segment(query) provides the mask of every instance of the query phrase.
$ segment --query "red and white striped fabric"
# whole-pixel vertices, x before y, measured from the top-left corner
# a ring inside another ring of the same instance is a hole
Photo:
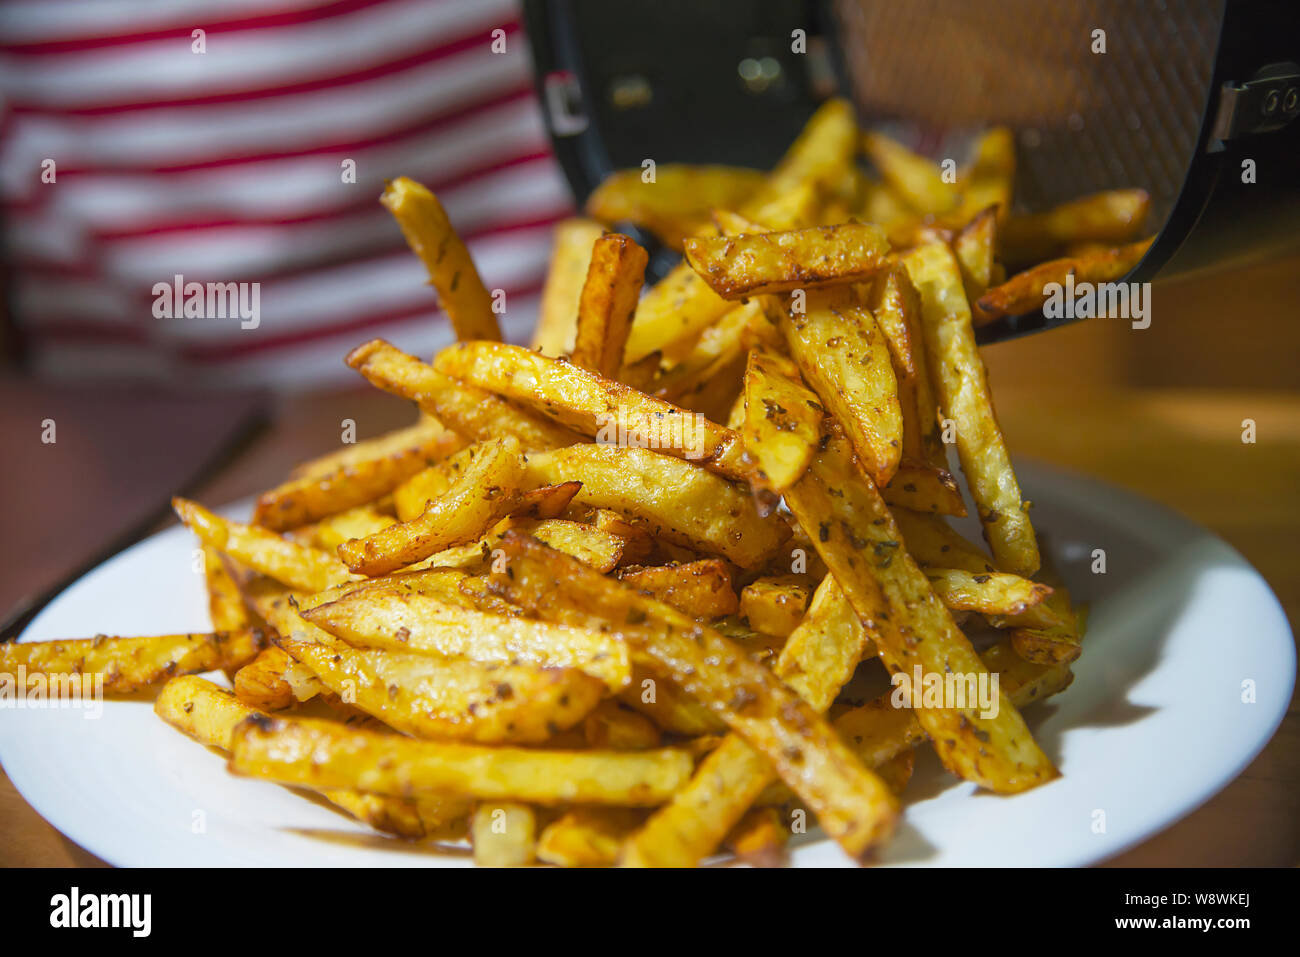
[[[406,174],[435,189],[470,248],[489,288],[506,290],[505,334],[523,340],[535,316],[553,224],[569,212],[573,201],[554,160],[532,86],[530,60],[515,0],[9,0],[1,6],[0,201],[12,307],[38,373],[138,377],[213,385],[299,387],[352,378],[340,357],[365,337],[382,336],[419,355],[452,338],[421,265],[378,200],[386,179]],[[180,275],[188,282],[260,282],[260,322],[244,329],[238,319],[155,319],[153,285]],[[505,52],[493,52],[494,30],[504,30]],[[355,183],[343,176],[346,160],[355,162]],[[205,52],[195,52],[194,30],[202,30]],[[42,182],[51,159],[55,182]]]

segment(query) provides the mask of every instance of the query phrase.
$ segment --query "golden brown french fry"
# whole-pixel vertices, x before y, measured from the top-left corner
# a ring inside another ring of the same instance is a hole
[[[356,348],[346,358],[347,364],[380,389],[414,401],[426,412],[432,415],[466,438],[476,441],[487,441],[507,436],[515,437],[525,450],[549,448],[572,444],[578,437],[554,423],[528,413],[481,389],[459,382],[380,339],[374,339]]]
[[[602,683],[575,670],[492,664],[380,649],[354,648],[319,630],[303,627],[278,635],[277,645],[311,670],[345,702],[400,731],[419,737],[487,743],[540,743],[558,729],[563,730],[581,721],[601,697]]]
[[[696,618],[714,618],[733,614],[740,608],[733,585],[730,567],[722,559],[704,559],[695,562],[664,566],[633,566],[622,569],[618,574],[619,580],[645,594],[650,595]]]
[[[1052,594],[1052,587],[1014,575],[995,572],[977,573],[951,568],[927,568],[924,574],[940,600],[949,610],[972,611],[987,615],[1019,615],[1042,602]]]
[[[695,462],[729,478],[744,479],[750,470],[744,462],[740,435],[707,419],[566,361],[552,359],[516,346],[497,343],[463,343],[441,351],[434,362],[437,369],[519,403],[524,404],[574,430],[606,443],[643,437],[651,449]]]
[[[615,863],[621,842],[644,820],[644,812],[632,808],[590,807],[579,806],[571,809],[544,829],[538,841],[537,858],[544,862],[563,867],[608,867]]]
[[[302,612],[305,619],[355,647],[429,653],[450,658],[465,658],[489,664],[519,664],[542,668],[575,668],[606,683],[611,691],[618,691],[631,681],[631,667],[627,647],[614,638],[592,630],[570,628],[519,617],[509,618],[489,614],[434,596],[405,588],[397,581],[391,587],[367,589]]]
[[[727,558],[744,569],[758,566],[779,547],[788,532],[783,524],[761,518],[747,489],[692,463],[644,449],[611,445],[578,445],[528,456],[529,483],[550,481],[552,477],[562,476],[582,483],[573,500],[578,504],[600,509],[612,509],[645,524],[656,537]]]
[[[981,295],[976,303],[973,317],[977,326],[1004,316],[1036,311],[1051,297],[1053,283],[1064,290],[1072,275],[1074,283],[1099,283],[1117,281],[1130,272],[1142,259],[1156,237],[1151,237],[1134,243],[1071,257],[1051,260],[1019,273]]]
[[[660,164],[655,168],[654,178],[647,182],[645,170],[638,168],[618,171],[607,176],[586,201],[586,214],[607,224],[632,223],[648,229],[669,247],[680,250],[682,240],[707,223],[710,210],[719,206],[736,206],[755,194],[764,184],[766,177],[762,172],[738,167],[678,164]]]
[[[782,638],[791,635],[803,619],[813,594],[813,588],[805,576],[787,575],[756,579],[745,587],[741,594],[739,611],[741,618],[757,631]]]
[[[260,629],[244,628],[232,632],[196,633],[141,637],[116,637],[30,642],[7,642],[0,645],[0,674],[8,679],[5,683],[22,691],[40,686],[50,699],[92,696],[99,693],[128,694],[160,684],[172,676],[239,667],[253,658],[266,642]]]
[[[295,533],[299,540],[316,549],[334,554],[340,544],[354,538],[362,538],[396,524],[397,520],[391,513],[391,509],[386,510],[375,503],[368,503],[325,518]]]
[[[615,379],[620,371],[633,313],[637,304],[648,257],[646,251],[629,237],[621,234],[610,234],[598,238],[593,249],[588,274],[581,293],[572,362],[609,379]]]
[[[243,565],[293,588],[314,592],[349,580],[353,577],[346,567],[332,556],[313,548],[290,541],[266,529],[226,519],[187,499],[173,498],[172,505],[182,522],[193,531],[203,544],[226,554]]]
[[[971,318],[955,257],[945,242],[931,241],[914,248],[903,259],[921,298],[925,346],[944,414],[955,422],[958,455],[998,568],[1029,577],[1039,568],[1040,560],[1036,539],[993,407],[986,370],[975,343]]]
[[[231,750],[234,729],[240,722],[262,712],[243,703],[228,691],[198,677],[176,677],[161,689],[153,708],[161,719],[201,743],[227,752]],[[468,801],[432,798],[407,799],[343,790],[326,790],[320,792],[323,797],[378,830],[411,839],[427,837],[444,831],[451,822],[469,813]]]
[[[924,214],[942,214],[954,209],[959,198],[956,182],[946,182],[938,164],[916,153],[897,141],[877,131],[867,131],[862,134],[862,150],[887,183],[918,212]]]
[[[635,650],[651,657],[677,686],[705,704],[766,757],[816,816],[825,830],[856,858],[864,854],[891,830],[896,813],[896,801],[878,777],[846,756],[844,747],[818,713],[759,664],[749,659],[743,648],[674,609],[600,575],[580,563],[520,534],[508,533],[503,543],[509,563],[508,574],[491,576],[493,588],[546,620],[575,623],[596,619],[617,633]]]
[[[686,259],[718,295],[727,300],[745,299],[754,294],[783,292],[861,280],[881,268],[889,249],[888,239],[880,227],[870,224],[847,223],[843,225],[731,236],[689,238],[684,243]]]
[[[750,808],[735,826],[725,840],[725,845],[742,861],[754,867],[779,867],[785,863],[787,843],[790,831],[783,821],[778,810],[771,807]]]
[[[630,750],[657,748],[662,742],[660,731],[650,719],[614,700],[600,702],[585,719],[583,727],[585,741],[590,747],[599,749]]]
[[[516,867],[530,865],[535,859],[537,821],[533,809],[527,805],[514,802],[488,802],[477,805],[471,817],[470,832],[475,864],[487,867]]]
[[[888,343],[869,310],[846,300],[822,301],[809,296],[805,313],[796,312],[794,300],[783,302],[778,324],[806,381],[849,436],[855,450],[878,485],[887,485],[899,466],[902,448],[903,422]]]
[[[434,194],[422,185],[406,177],[398,177],[387,185],[381,200],[397,221],[410,247],[423,262],[458,338],[465,340],[489,339],[500,340],[501,334],[493,308],[492,298],[482,281],[467,248],[455,231],[444,209]]]
[[[763,221],[755,211],[764,203],[801,186],[822,187],[838,181],[852,165],[857,148],[858,129],[852,104],[848,100],[836,97],[828,100],[819,107],[769,176],[767,183],[747,204],[743,212]]]
[[[800,477],[810,461],[820,439],[825,410],[815,393],[804,385],[797,366],[793,361],[770,352],[754,351],[749,354],[744,383],[745,418],[741,433],[747,453],[757,461],[757,470],[753,473],[755,483],[780,494]]]
[[[668,748],[645,751],[590,751],[568,752],[415,740],[396,735],[383,735],[323,722],[253,719],[241,723],[235,730],[230,768],[234,773],[319,788],[344,787],[403,797],[424,792],[472,796],[486,801],[509,800],[544,805],[579,804],[645,808],[662,802],[689,777],[694,762],[689,750]]]
[[[539,315],[530,346],[549,356],[566,355],[572,350],[575,339],[579,300],[589,267],[593,245],[603,234],[603,228],[598,222],[572,217],[557,224],[553,236],[553,245],[549,269],[539,308]]]
[[[901,533],[873,484],[858,472],[846,441],[833,438],[800,483],[786,493],[787,504],[805,528],[817,528],[814,544],[859,616],[868,619],[878,614],[882,595],[888,607],[888,617],[873,635],[879,655],[892,674],[902,673],[911,681],[915,673],[959,676],[964,683],[979,682],[987,671],[964,634],[958,628],[911,557],[902,547]],[[999,793],[1012,793],[1031,788],[1057,776],[1057,771],[1039,748],[1005,692],[998,695],[998,708],[984,711],[966,695],[942,708],[921,708],[916,716],[929,735],[941,760],[951,772]]]
[[[575,522],[563,519],[551,519],[540,521],[512,520],[512,526],[528,532],[551,547],[570,555],[604,573],[611,571],[619,565],[623,558],[626,542],[624,537],[600,529],[590,524]]]
[[[632,683],[617,695],[618,700],[649,718],[664,731],[690,738],[726,732],[725,723],[697,701],[668,681],[659,679],[644,668],[634,666]]]
[[[624,853],[625,862],[645,866],[694,866],[714,851],[763,791],[778,780],[771,763],[734,733],[703,759],[692,779],[629,840]],[[803,697],[815,711],[824,712],[852,674],[862,655],[876,653],[869,629],[848,604],[833,577],[827,575],[818,589],[808,613],[782,649],[775,666],[775,674]]]
[[[1050,611],[1060,619],[1060,623],[1041,628],[1019,627],[1012,631],[1011,638],[1012,645],[1017,655],[1028,662],[1043,665],[1067,665],[1078,658],[1081,653],[1080,621],[1071,605],[1070,593],[1059,581],[1044,603]]]
[[[466,443],[459,435],[427,417],[412,432],[408,443],[369,458],[349,462],[332,471],[310,477],[294,478],[259,496],[252,523],[276,531],[292,529],[373,501],[390,492],[402,482],[422,469],[452,454]]]
[[[735,306],[714,292],[687,262],[681,262],[660,280],[649,288],[638,304],[625,348],[624,361],[632,364],[657,351],[670,359],[681,358],[699,334]]]
[[[1072,200],[1040,213],[1008,216],[998,235],[1000,258],[1013,265],[1048,259],[1066,244],[1084,242],[1127,243],[1140,235],[1150,208],[1150,195],[1141,188],[1104,191]]]
[[[730,364],[747,346],[747,336],[751,341],[758,338],[754,330],[764,327],[776,330],[762,313],[760,302],[756,299],[744,305],[734,307],[720,317],[717,323],[707,328],[683,359],[654,378],[645,391],[668,401],[679,401],[681,397],[702,389],[713,375]]]
[[[267,711],[277,711],[289,708],[298,700],[293,687],[286,678],[286,671],[296,663],[285,652],[273,646],[264,649],[252,660],[236,671],[233,680],[236,698],[250,706]]]
[[[1016,164],[1014,136],[1011,130],[1005,127],[993,127],[980,135],[976,141],[971,162],[959,177],[962,190],[962,201],[956,216],[960,220],[967,220],[982,210],[997,206],[996,218],[998,223],[1003,222],[1011,211]]]
[[[339,555],[351,570],[373,576],[381,575],[422,560],[444,549],[477,539],[498,520],[518,507],[521,499],[517,493],[524,475],[519,443],[512,438],[504,438],[466,450],[472,457],[442,496],[430,502],[418,518],[382,530],[364,539],[350,540],[339,547]]]
[[[597,530],[610,534],[622,540],[623,544],[619,564],[638,564],[647,560],[655,549],[655,541],[651,530],[645,525],[627,518],[618,512],[610,509],[594,508],[588,510],[587,518]],[[546,541],[551,546],[566,551],[553,543]]]
[[[203,548],[205,576],[211,625],[214,631],[231,631],[254,626],[239,593],[237,585],[227,569],[219,551],[205,544]]]
[[[952,240],[953,251],[957,258],[968,300],[974,304],[989,287],[993,273],[997,208],[991,207],[979,212]]]

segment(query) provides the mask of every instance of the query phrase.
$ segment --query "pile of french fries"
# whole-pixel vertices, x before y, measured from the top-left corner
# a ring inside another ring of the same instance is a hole
[[[824,104],[773,172],[680,166],[616,174],[591,197],[587,218],[561,223],[532,349],[502,343],[489,294],[434,194],[406,178],[391,182],[383,198],[426,267],[459,339],[427,363],[378,339],[355,348],[345,361],[372,385],[419,405],[413,426],[309,461],[259,499],[251,523],[233,522],[189,500],[173,504],[204,550],[213,633],[6,645],[0,671],[103,673],[110,694],[157,688],[156,713],[196,740],[227,752],[232,773],[311,790],[386,835],[435,843],[469,838],[480,865],[694,866],[725,850],[755,865],[781,863],[791,834],[814,822],[854,859],[867,861],[894,831],[916,749],[929,746],[951,773],[1001,795],[1030,789],[1058,775],[1026,726],[1020,710],[1068,687],[1084,629],[1065,587],[1040,571],[1039,545],[996,418],[973,327],[1042,302],[1042,283],[1069,272],[1116,277],[1137,260],[1148,199],[1140,190],[1098,194],[1034,216],[1011,211],[1015,151],[1007,130],[985,133],[953,184],[932,161],[856,124],[848,103]],[[888,692],[864,702],[849,685],[914,672],[1000,678],[995,716],[976,704],[894,708]],[[630,221],[684,252],[682,263],[643,292],[646,250],[606,227]],[[961,537],[947,521],[967,508],[947,461],[953,443],[989,551]],[[225,669],[234,691],[197,676]],[[1029,268],[1007,280],[1005,263]]]

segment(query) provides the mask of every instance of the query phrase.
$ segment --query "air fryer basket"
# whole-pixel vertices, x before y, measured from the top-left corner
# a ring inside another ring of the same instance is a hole
[[[1030,210],[1101,189],[1137,186],[1150,191],[1158,240],[1127,280],[1142,281],[1260,258],[1295,243],[1300,194],[1300,5],[1292,0],[1170,0],[1140,4],[1125,0],[1081,0],[1067,4],[1027,0],[837,0],[826,2],[737,4],[718,0],[676,0],[611,4],[595,0],[526,0],[528,27],[558,155],[580,200],[612,169],[640,165],[643,158],[770,167],[821,98],[838,91],[853,98],[863,123],[885,129],[928,155],[961,157],[970,135],[992,124],[1005,124],[1016,132],[1018,160],[1016,207]],[[980,329],[981,340],[993,341],[1045,328],[1050,321],[1039,313],[1007,318]],[[792,51],[791,32],[803,29],[808,52]],[[744,65],[762,64],[762,84],[746,80]],[[1254,161],[1255,182],[1242,181],[1245,160]],[[1098,30],[1104,31],[1105,52],[1096,52]],[[672,258],[661,251],[655,261],[662,269]]]

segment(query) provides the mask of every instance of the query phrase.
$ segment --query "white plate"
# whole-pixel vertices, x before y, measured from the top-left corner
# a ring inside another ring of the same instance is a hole
[[[1034,518],[1077,598],[1091,603],[1089,633],[1069,691],[1026,714],[1040,743],[1064,773],[1060,779],[1014,799],[982,794],[944,774],[928,752],[919,759],[901,831],[882,856],[885,863],[913,865],[1080,865],[1104,859],[1172,824],[1226,786],[1264,746],[1285,713],[1295,677],[1295,649],[1284,614],[1262,578],[1230,546],[1161,507],[1102,484],[1027,465],[1020,476],[1035,505]],[[116,865],[225,865],[464,866],[467,854],[414,848],[375,835],[342,815],[274,785],[232,777],[221,758],[155,719],[148,702],[108,701],[97,721],[76,710],[13,710],[0,715],[0,761],[18,790],[48,821],[82,847]],[[68,589],[31,624],[25,639],[206,629],[205,597],[191,537],[177,527],[124,551]],[[794,864],[820,866],[849,863],[834,845],[812,833],[796,842]],[[1092,552],[1106,550],[1106,574],[1092,574]],[[1253,682],[1254,702],[1243,701],[1245,683]]]

